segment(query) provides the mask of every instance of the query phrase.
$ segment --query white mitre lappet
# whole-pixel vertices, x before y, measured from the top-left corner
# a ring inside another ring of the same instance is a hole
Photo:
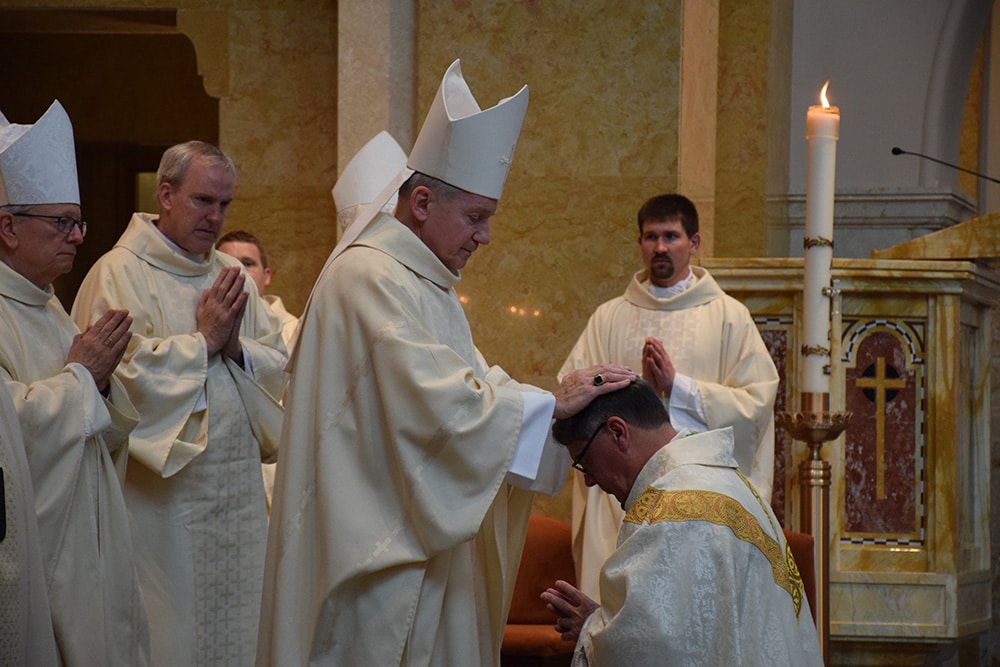
[[[395,139],[387,131],[381,131],[366,143],[349,161],[332,189],[332,195],[336,205],[339,225],[343,232],[353,221],[362,207],[372,203],[382,191],[407,165],[407,156]],[[392,213],[399,191],[395,191],[380,209]]]
[[[399,172],[369,205],[361,207],[327,260],[326,266],[354,241],[376,216],[385,203],[414,172],[419,172],[472,193],[493,199],[500,198],[526,111],[528,100],[528,86],[524,85],[515,95],[504,99],[489,109],[481,110],[462,75],[460,61],[456,60],[447,69],[404,168]]]
[[[11,123],[0,113],[0,205],[29,205],[61,203],[80,204],[74,140],[72,125],[66,111],[57,99],[34,125],[24,125]]]

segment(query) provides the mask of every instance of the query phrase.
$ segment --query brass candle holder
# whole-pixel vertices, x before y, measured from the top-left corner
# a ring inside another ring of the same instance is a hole
[[[815,617],[824,663],[829,663],[829,644],[830,630],[829,607],[829,566],[830,530],[829,526],[830,506],[831,464],[822,458],[821,450],[824,443],[835,440],[851,422],[852,412],[830,413],[829,408],[829,393],[802,392],[801,397],[801,411],[793,414],[785,412],[777,415],[777,422],[787,429],[793,439],[806,443],[810,449],[810,457],[800,464],[801,530],[814,536],[814,559],[817,587]]]

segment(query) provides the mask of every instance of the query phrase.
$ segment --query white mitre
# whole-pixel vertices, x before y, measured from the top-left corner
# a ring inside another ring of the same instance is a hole
[[[0,113],[0,205],[30,205],[60,203],[80,204],[79,189],[72,124],[63,106],[56,100],[34,125],[12,124]]]
[[[472,193],[493,199],[500,198],[526,111],[528,100],[528,86],[524,86],[514,95],[504,99],[489,109],[481,110],[461,74],[460,61],[456,60],[447,69],[406,164],[370,204],[361,207],[327,260],[326,266],[354,241],[376,216],[386,202],[415,171],[425,174]]]
[[[456,60],[447,69],[406,164],[369,204],[359,206],[353,219],[328,257],[316,284],[333,261],[354,242],[376,217],[383,207],[413,173],[417,171],[472,193],[493,199],[500,198],[526,111],[528,99],[528,86],[523,86],[514,96],[503,99],[490,109],[481,110],[461,74],[460,61]],[[303,313],[303,319],[309,317],[314,285]],[[290,359],[288,367],[294,366],[294,359]]]
[[[387,131],[381,131],[366,143],[349,161],[332,189],[332,194],[337,210],[338,220],[341,230],[346,229],[355,218],[361,207],[372,203],[386,186],[406,166],[407,156],[395,139]],[[398,195],[398,188],[380,209],[391,214],[394,209]]]
[[[462,75],[459,60],[455,60],[446,72],[408,159],[408,168],[475,194],[495,200],[500,199],[528,103],[528,86],[523,86],[514,96],[506,98],[490,109],[481,110]]]

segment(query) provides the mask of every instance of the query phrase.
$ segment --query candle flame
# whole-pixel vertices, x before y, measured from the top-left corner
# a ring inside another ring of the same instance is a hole
[[[820,95],[821,104],[824,109],[831,108],[827,97],[827,91],[829,84],[829,79],[822,88]]]

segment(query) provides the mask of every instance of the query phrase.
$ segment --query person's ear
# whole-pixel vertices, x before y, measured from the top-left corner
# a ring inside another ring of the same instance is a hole
[[[268,267],[263,270],[263,282],[265,287],[269,286],[271,281],[272,274],[271,273],[271,269]]]
[[[631,430],[628,423],[619,416],[613,416],[608,418],[606,425],[613,438],[615,446],[621,451],[627,450],[631,437]]]
[[[14,225],[15,217],[10,211],[0,211],[0,243],[2,243],[4,248],[10,249],[14,249],[18,247],[18,241]]]
[[[160,209],[169,210],[172,208],[172,189],[169,183],[164,182],[159,184],[157,188],[157,199]]]
[[[692,254],[696,253],[700,246],[701,239],[700,232],[696,232],[691,238],[691,252]]]
[[[415,219],[422,224],[429,218],[429,208],[434,198],[433,192],[425,186],[418,186],[411,192],[409,200],[411,211]]]

